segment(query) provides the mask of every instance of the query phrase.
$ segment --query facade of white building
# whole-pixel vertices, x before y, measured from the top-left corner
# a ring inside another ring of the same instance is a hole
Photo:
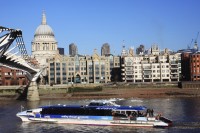
[[[160,54],[158,50],[160,50],[154,46],[153,46],[151,50],[151,54],[147,55],[141,55],[125,54],[123,54],[128,56],[122,56],[122,62],[121,66],[122,74],[122,81],[127,82],[134,82],[132,83],[141,82],[167,82],[178,81],[180,80],[181,72],[181,57],[180,53],[172,53],[174,54],[166,53]]]

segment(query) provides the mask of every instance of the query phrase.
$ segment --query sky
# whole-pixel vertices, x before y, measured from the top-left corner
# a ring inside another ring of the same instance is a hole
[[[133,47],[135,50],[141,44],[145,45],[145,49],[149,49],[154,44],[158,45],[161,50],[167,48],[173,51],[187,48],[187,46],[193,46],[192,39],[197,41],[200,45],[200,35],[197,39],[197,34],[200,30],[200,0],[27,0],[1,0],[0,4],[1,6],[0,25],[8,28],[21,29],[23,33],[23,37],[28,53],[31,54],[31,42],[33,39],[36,28],[41,24],[43,10],[45,11],[47,19],[47,23],[53,30],[59,47],[65,48],[65,54],[69,55],[69,44],[74,43],[78,46],[78,54],[89,55],[93,54],[94,49],[97,49],[98,53],[101,54],[101,46],[105,43],[109,43],[111,52],[111,54],[117,55],[121,54],[122,46],[125,45],[126,49]]]

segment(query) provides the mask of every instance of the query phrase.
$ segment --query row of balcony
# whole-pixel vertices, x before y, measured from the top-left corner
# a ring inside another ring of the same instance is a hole
[[[164,78],[127,78],[123,77],[122,80],[133,80],[131,81],[136,80],[170,80],[170,79],[174,80],[178,80],[180,78],[178,77]]]
[[[177,70],[182,68],[180,67],[176,67],[172,66],[169,68],[161,68],[162,69],[161,70],[166,69],[173,70]],[[156,69],[154,68],[152,69],[152,67],[144,67],[140,69],[138,70],[155,70],[156,70]],[[137,70],[139,69],[135,69],[134,68],[127,70],[126,68],[126,71],[130,71]],[[125,68],[120,69],[123,71],[125,71]],[[160,68],[158,68],[157,71],[159,69],[160,69]]]
[[[140,75],[141,77],[139,78],[147,78],[145,79],[154,78],[154,79],[157,78],[161,78],[159,77],[154,77],[151,75]],[[127,75],[125,76],[124,74],[121,76],[128,78],[135,78],[133,77],[138,78],[140,77],[136,77],[133,75]],[[179,78],[179,75],[177,74],[172,74],[174,75],[171,75],[168,77],[167,78],[171,77],[169,78]],[[138,76],[137,74],[136,76]]]
[[[152,77],[151,76],[149,77],[138,78],[130,77],[122,77],[123,80],[126,80],[124,79],[128,80],[141,79],[139,80],[146,79],[179,79],[179,76],[174,76],[168,77],[166,78],[167,77],[163,78]]]
[[[125,72],[121,74],[123,75],[136,75],[139,73],[134,73],[134,71],[130,72]],[[149,71],[144,71],[138,74],[150,75],[155,72]],[[172,72],[168,72],[165,74],[179,74],[179,71],[170,71]],[[166,72],[157,72],[158,75],[160,73],[163,74]]]
[[[143,61],[141,62],[135,62],[132,64],[121,64],[122,67],[127,66],[133,66],[133,64],[142,64],[140,65],[145,64],[150,64],[151,65],[156,63],[154,62],[150,63],[147,61]],[[169,63],[171,65],[178,65],[182,63],[179,61],[172,61],[170,62],[163,62],[165,63]],[[158,62],[157,64],[159,64]],[[161,63],[162,65],[162,62]]]

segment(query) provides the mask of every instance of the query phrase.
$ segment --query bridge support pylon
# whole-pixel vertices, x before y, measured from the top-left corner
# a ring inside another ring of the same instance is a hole
[[[31,81],[31,82],[28,88],[27,96],[27,100],[30,101],[36,101],[40,100],[39,95],[38,89],[38,85],[37,85],[36,81]]]

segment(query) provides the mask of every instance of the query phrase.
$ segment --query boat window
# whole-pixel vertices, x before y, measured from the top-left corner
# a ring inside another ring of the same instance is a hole
[[[126,113],[129,117],[131,115],[131,111],[126,111]]]
[[[126,117],[126,115],[125,114],[117,113],[113,113],[113,116],[118,117]]]
[[[121,114],[126,114],[126,112],[125,111],[121,111]]]
[[[56,115],[80,115],[84,116],[82,115],[97,116],[110,116],[112,115],[111,108],[110,110],[106,109],[98,109],[93,107],[83,108],[84,107],[79,108],[59,107],[54,107],[50,108],[44,108],[41,113],[41,114]]]
[[[92,102],[88,105],[91,106],[103,106],[107,104],[95,102]]]
[[[32,113],[32,111],[31,110],[27,110],[27,113]]]

